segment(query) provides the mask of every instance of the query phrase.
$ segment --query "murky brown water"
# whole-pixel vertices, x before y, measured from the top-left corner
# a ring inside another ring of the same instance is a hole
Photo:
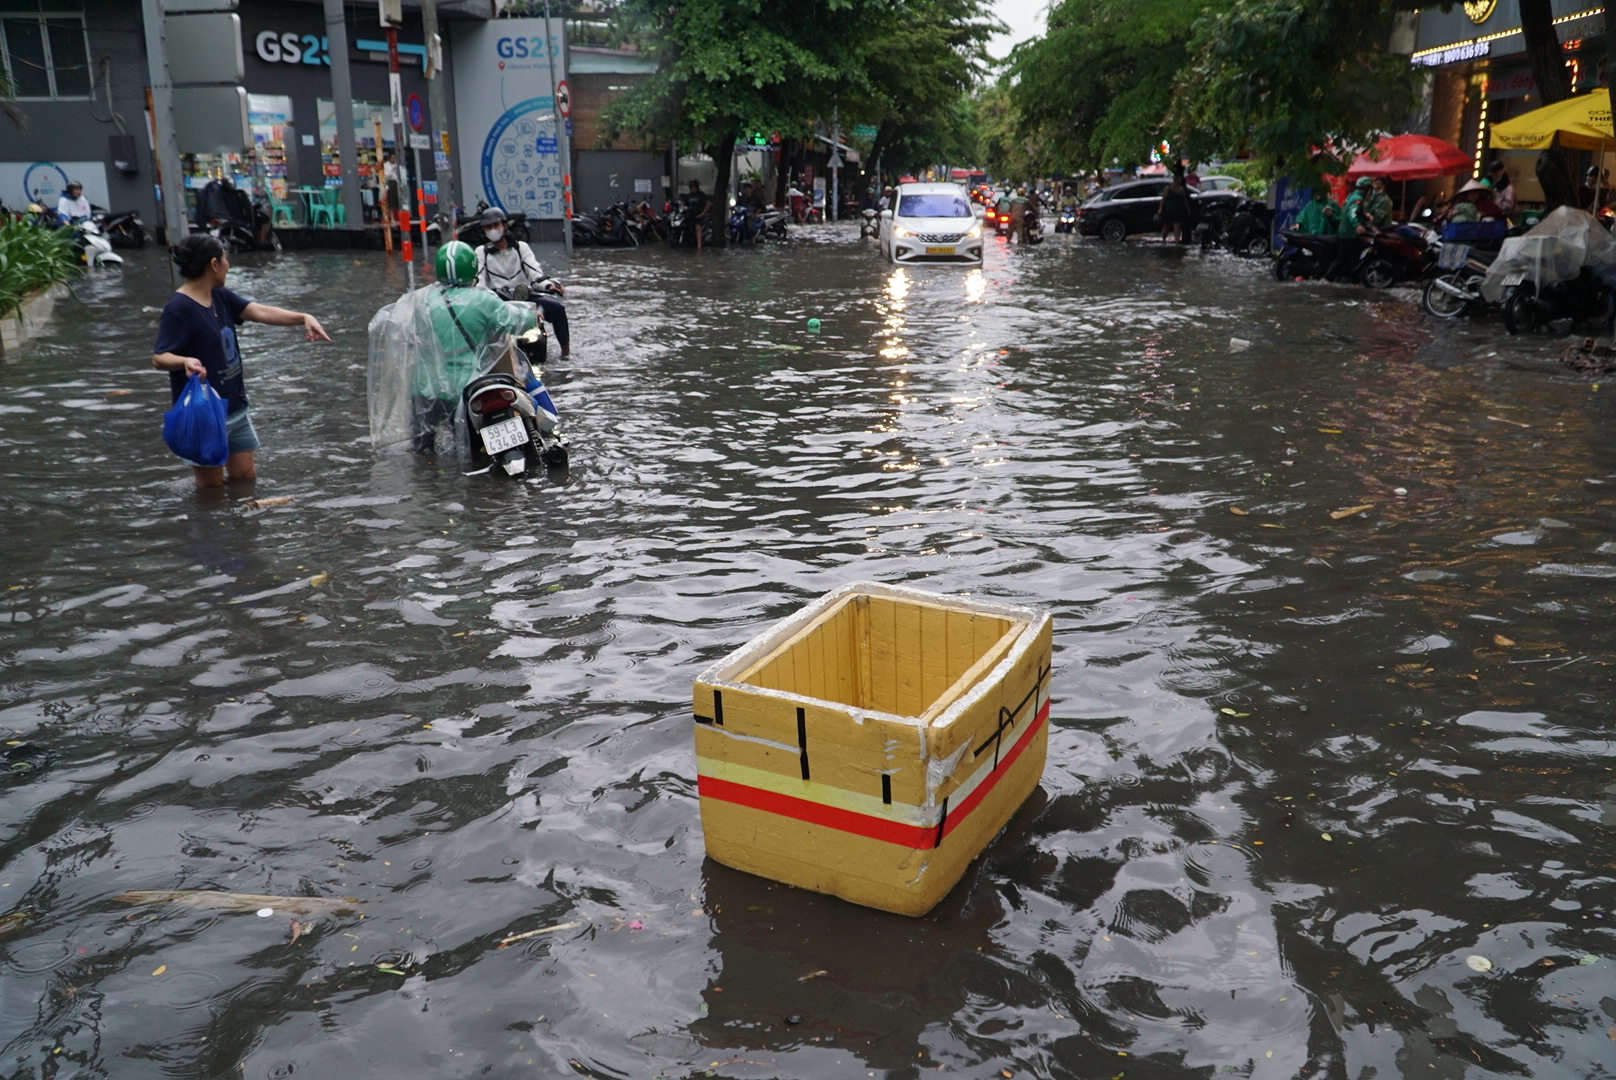
[[[402,281],[376,256],[243,257],[232,284],[247,294],[321,313],[338,343],[315,349],[268,327],[244,335],[263,451],[257,495],[295,495],[296,506],[254,514],[197,495],[158,437],[166,386],[144,361],[168,282],[155,254],[93,284],[45,342],[0,371],[0,526],[4,532],[0,811],[0,1077],[850,1077],[1588,1077],[1616,1075],[1616,781],[1610,689],[1616,568],[1616,389],[1559,373],[1552,340],[1508,341],[1495,324],[1436,327],[1411,304],[1354,289],[1273,283],[1252,263],[1057,238],[1030,252],[992,247],[986,271],[890,270],[845,230],[788,245],[752,252],[584,252],[570,274],[576,362],[550,373],[575,441],[571,480],[513,485],[371,455],[364,438],[364,324]],[[688,691],[697,670],[812,597],[859,577],[1045,604],[1057,617],[1051,761],[1040,793],[931,917],[909,920],[786,889],[704,862],[696,805]],[[289,916],[124,905],[123,890],[172,888],[358,898],[357,915],[319,915],[294,944]],[[499,948],[500,938],[569,921],[580,926]]]

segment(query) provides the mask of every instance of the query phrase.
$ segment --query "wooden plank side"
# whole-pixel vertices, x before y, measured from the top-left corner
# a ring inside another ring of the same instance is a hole
[[[918,716],[923,712],[926,704],[922,692],[921,649],[921,609],[918,604],[895,603],[894,647],[895,651],[895,714],[906,716]]]
[[[867,656],[870,667],[871,698],[875,709],[900,715],[896,682],[897,667],[895,618],[897,606],[888,598],[871,596],[868,605],[870,641]]]
[[[871,639],[869,603],[868,597],[859,596],[853,611],[854,625],[850,646],[857,684],[860,707],[868,709],[878,709],[872,684]]]
[[[919,629],[917,644],[917,659],[920,676],[920,696],[919,707],[921,712],[946,691],[954,679],[950,674],[950,628],[958,614],[928,607],[918,609]]]

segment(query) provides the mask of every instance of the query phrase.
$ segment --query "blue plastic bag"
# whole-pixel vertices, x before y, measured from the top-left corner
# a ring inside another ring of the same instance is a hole
[[[187,460],[211,467],[225,466],[229,454],[226,421],[227,404],[200,375],[192,374],[172,409],[164,413],[163,440],[174,453]]]

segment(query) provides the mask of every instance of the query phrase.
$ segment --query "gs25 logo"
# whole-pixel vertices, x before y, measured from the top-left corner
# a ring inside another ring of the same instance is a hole
[[[513,59],[540,58],[544,56],[546,51],[545,43],[546,39],[542,36],[532,36],[530,37],[503,37],[498,39],[496,45],[497,55],[503,59]]]

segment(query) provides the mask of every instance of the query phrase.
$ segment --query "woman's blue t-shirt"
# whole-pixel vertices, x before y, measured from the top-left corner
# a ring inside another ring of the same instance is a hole
[[[157,340],[153,347],[154,354],[171,353],[200,360],[204,365],[210,386],[227,402],[227,412],[233,414],[248,407],[236,329],[250,301],[223,287],[212,290],[212,308],[205,307],[180,291],[174,293],[161,313]],[[172,400],[177,401],[189,378],[183,370],[170,371]]]

